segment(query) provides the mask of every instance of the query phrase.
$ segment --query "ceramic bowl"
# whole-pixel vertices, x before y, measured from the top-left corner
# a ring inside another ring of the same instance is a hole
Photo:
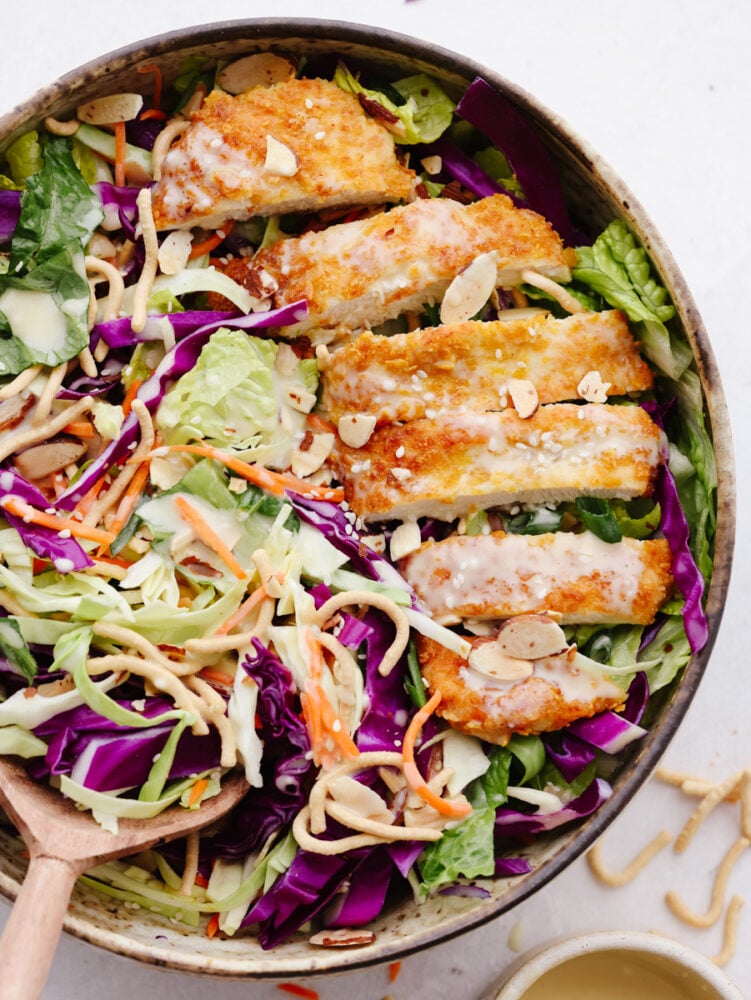
[[[581,1000],[596,996],[600,1000],[617,1000],[624,996],[646,996],[668,1000],[679,997],[683,1000],[742,1000],[742,994],[714,962],[688,946],[655,934],[631,931],[605,931],[564,939],[538,951],[508,972],[483,995],[482,1000],[532,1000],[536,997],[555,997],[560,1000],[576,996]],[[617,991],[632,988],[631,994]],[[605,983],[599,978],[605,973]],[[570,987],[574,992],[563,993]]]
[[[81,102],[103,94],[144,87],[138,65],[158,63],[167,78],[174,77],[187,56],[226,59],[266,49],[309,56],[331,54],[369,64],[395,79],[409,71],[431,73],[457,98],[475,76],[481,75],[513,101],[539,131],[560,172],[571,211],[595,231],[617,216],[625,217],[649,251],[662,280],[671,293],[700,371],[721,475],[714,574],[707,605],[710,636],[705,649],[689,663],[677,684],[665,692],[648,736],[626,752],[613,780],[614,794],[597,813],[576,827],[541,837],[525,851],[533,871],[522,877],[483,882],[488,898],[437,896],[418,906],[410,899],[391,907],[374,923],[375,943],[357,950],[313,949],[301,935],[271,952],[263,952],[253,938],[213,939],[176,926],[155,915],[123,908],[113,901],[86,889],[76,889],[65,925],[67,931],[106,949],[157,965],[193,972],[240,978],[287,977],[356,968],[396,960],[472,929],[507,911],[549,882],[597,838],[644,782],[682,720],[706,666],[719,624],[729,580],[734,528],[733,463],[725,404],[709,341],[689,291],[668,250],[636,199],[609,167],[554,114],[496,72],[442,48],[378,29],[332,21],[274,19],[223,22],[168,33],[108,54],[72,72],[0,118],[0,148],[49,114],[62,119]],[[16,893],[25,868],[21,843],[8,828],[0,829],[0,890],[11,899]]]

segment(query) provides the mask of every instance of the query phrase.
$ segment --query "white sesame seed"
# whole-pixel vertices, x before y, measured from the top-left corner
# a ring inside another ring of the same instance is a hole
[[[319,131],[314,134],[314,138],[317,140],[321,140],[326,137],[324,136],[326,135],[325,131]]]
[[[397,458],[401,458],[403,457],[405,453],[405,449],[403,445],[400,445],[395,451],[395,457]]]
[[[310,98],[306,98],[304,104],[305,102],[305,107],[309,110],[313,108],[313,102]]]

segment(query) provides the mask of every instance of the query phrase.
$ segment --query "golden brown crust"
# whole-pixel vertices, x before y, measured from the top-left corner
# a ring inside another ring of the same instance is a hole
[[[310,317],[292,329],[299,331],[312,327],[358,329],[377,324],[430,301],[438,301],[453,277],[481,253],[496,252],[499,284],[518,285],[522,268],[530,267],[566,281],[570,274],[561,240],[543,216],[515,207],[506,196],[496,195],[466,206],[448,199],[421,199],[366,219],[336,225],[259,251],[248,266],[263,266],[280,285],[273,305],[280,306],[306,298]]]
[[[356,98],[329,81],[317,79],[293,79],[267,87],[257,87],[236,97],[214,90],[191,119],[191,124],[164,160],[161,179],[153,188],[153,211],[157,229],[202,225],[217,226],[227,219],[294,211],[314,211],[330,205],[399,202],[409,195],[414,174],[397,161],[393,139],[387,131],[364,113]],[[264,170],[269,135],[293,151],[300,165],[292,177],[279,176]]]
[[[554,659],[565,660],[567,655],[535,662],[536,674],[506,687],[482,686],[482,676],[475,673],[471,681],[467,680],[467,661],[432,640],[417,636],[417,648],[420,667],[430,692],[441,691],[441,700],[436,712],[456,729],[492,743],[505,745],[514,734],[526,735],[557,731],[579,718],[590,717],[604,710],[620,708],[625,700],[624,692],[601,694],[593,687],[590,697],[567,699],[554,681],[536,673],[544,673],[546,665],[554,667],[549,677],[555,678],[557,671],[566,670],[575,678],[575,668],[569,662],[566,666],[551,663]],[[473,646],[487,640],[474,640]]]
[[[487,413],[461,412],[411,421],[404,425],[388,425],[376,430],[364,447],[356,449],[339,444],[334,457],[334,468],[345,489],[347,501],[358,516],[368,520],[429,516],[450,520],[469,511],[518,502],[540,502],[572,499],[578,496],[632,497],[649,493],[659,462],[660,431],[641,407],[565,403],[543,406],[529,419],[521,419],[513,409]]]
[[[527,379],[534,385],[540,404],[578,399],[577,385],[588,372],[597,370],[612,396],[646,390],[654,384],[651,371],[640,355],[623,313],[616,311],[572,315],[562,320],[543,313],[519,319],[488,322],[470,321],[389,336],[379,336],[366,332],[333,353],[323,376],[323,406],[333,422],[346,413],[368,413],[376,417],[378,424],[423,417],[426,411],[467,407],[476,410],[496,410],[511,405],[506,389],[509,379]]]

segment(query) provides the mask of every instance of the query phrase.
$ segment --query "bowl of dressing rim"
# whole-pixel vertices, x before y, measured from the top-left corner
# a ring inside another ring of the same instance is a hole
[[[686,945],[654,933],[630,931],[602,931],[566,938],[546,947],[511,967],[486,992],[480,1000],[621,1000],[744,1000],[742,993],[712,960]]]

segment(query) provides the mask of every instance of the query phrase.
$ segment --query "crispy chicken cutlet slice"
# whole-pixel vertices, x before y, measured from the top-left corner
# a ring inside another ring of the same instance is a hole
[[[429,542],[405,559],[402,571],[429,613],[441,622],[455,622],[463,618],[502,619],[521,614],[548,611],[561,616],[561,622],[593,624],[650,623],[669,594],[672,585],[670,547],[665,539],[636,540],[627,537],[616,543],[606,543],[587,530],[580,534],[562,532],[528,535],[495,532],[488,535],[456,535],[439,542]]]
[[[543,217],[531,211],[517,208],[505,195],[495,195],[465,206],[450,199],[422,199],[361,220],[345,223],[283,241],[260,251],[251,259],[230,260],[225,271],[241,285],[248,269],[263,269],[275,279],[279,286],[273,301],[274,307],[304,299],[308,302],[308,319],[284,330],[290,336],[316,328],[331,330],[341,327],[352,330],[373,326],[440,299],[453,278],[481,254],[496,253],[497,284],[508,288],[521,282],[521,271],[529,267],[557,280],[570,279],[567,255],[557,234]]]
[[[246,219],[252,216],[317,210],[336,205],[363,205],[402,201],[409,195],[414,174],[399,163],[391,134],[363,111],[357,99],[331,82],[319,79],[292,79],[267,87],[257,87],[235,97],[220,90],[211,92],[185,132],[167,154],[161,166],[161,176],[152,193],[154,219],[158,230],[194,227],[215,228],[230,219]]]
[[[579,384],[589,371],[597,371],[610,396],[645,390],[653,385],[652,373],[640,353],[623,314],[618,311],[575,314],[560,320],[542,312],[523,318],[488,322],[470,321],[389,336],[379,336],[366,332],[332,353],[323,372],[323,406],[334,423],[347,414],[366,413],[376,417],[377,424],[420,418],[428,412],[465,407],[476,410],[498,410],[511,404],[508,394],[509,379],[527,379],[534,385],[540,404],[577,399]]]
[[[504,746],[514,734],[528,735],[557,731],[579,718],[586,718],[608,709],[619,709],[625,701],[625,693],[603,673],[594,673],[577,665],[575,648],[527,662],[526,676],[502,679],[473,668],[470,661],[466,660],[432,640],[417,636],[417,650],[421,671],[430,691],[441,690],[441,699],[437,711],[451,726],[469,735]],[[494,643],[493,636],[471,639],[473,651]]]
[[[377,428],[364,446],[356,449],[339,442],[331,460],[351,508],[362,520],[408,519],[429,516],[448,521],[474,510],[517,503],[536,503],[571,500],[581,496],[631,498],[649,493],[660,462],[661,431],[642,408],[635,406],[561,403],[540,407],[532,417],[523,420],[512,408],[497,412],[459,412]]]

